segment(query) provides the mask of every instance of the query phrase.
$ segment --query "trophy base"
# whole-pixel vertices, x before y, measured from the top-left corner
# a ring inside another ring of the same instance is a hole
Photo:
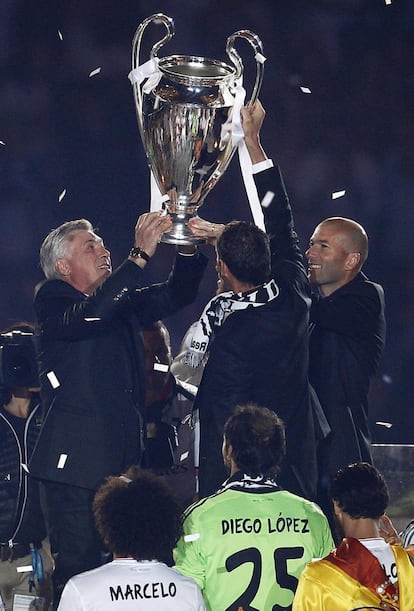
[[[188,221],[195,215],[199,206],[186,207],[182,210],[177,210],[178,207],[176,207],[170,203],[166,205],[173,221],[172,228],[167,232],[162,235],[161,242],[170,244],[183,245],[191,245],[205,243],[205,239],[195,237],[187,225]]]
[[[162,243],[172,244],[179,245],[191,245],[205,243],[205,239],[195,237],[186,225],[174,225],[170,231],[163,234],[161,240]]]

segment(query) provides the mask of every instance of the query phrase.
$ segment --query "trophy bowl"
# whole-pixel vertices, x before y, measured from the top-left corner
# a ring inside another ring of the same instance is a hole
[[[190,218],[196,215],[205,198],[226,170],[236,148],[234,135],[235,125],[240,126],[240,109],[244,102],[245,93],[242,86],[243,66],[241,59],[234,47],[236,38],[245,38],[255,50],[256,68],[256,78],[250,102],[256,101],[262,83],[264,58],[261,40],[249,30],[240,30],[228,38],[226,49],[231,65],[218,60],[195,56],[174,55],[158,58],[158,51],[175,33],[172,18],[160,13],[147,18],[138,27],[133,40],[132,67],[129,77],[132,83],[139,128],[149,167],[160,192],[160,199],[173,220],[172,230],[163,235],[162,242],[177,244],[190,244],[201,241],[194,237],[187,225]],[[143,64],[139,61],[143,32],[150,23],[161,24],[167,28],[167,35],[152,47],[149,60]]]

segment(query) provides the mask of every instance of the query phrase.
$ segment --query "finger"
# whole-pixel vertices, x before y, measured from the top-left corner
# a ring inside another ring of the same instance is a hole
[[[381,526],[391,534],[397,534],[396,530],[391,520],[387,515],[383,515],[381,519]]]
[[[250,107],[243,107],[240,112],[242,121],[243,122],[247,123],[252,117],[252,108]]]
[[[165,215],[163,211],[155,211],[147,214],[140,227],[143,230],[157,230],[161,227],[169,226],[171,220],[169,216]]]
[[[141,226],[144,222],[149,213],[143,213],[143,214],[139,216],[137,220],[136,225],[137,228]]]

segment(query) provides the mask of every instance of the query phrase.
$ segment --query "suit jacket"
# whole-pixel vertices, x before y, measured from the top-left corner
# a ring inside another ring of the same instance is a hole
[[[266,228],[271,241],[272,275],[279,289],[279,296],[262,306],[233,312],[217,330],[211,343],[209,356],[195,401],[195,409],[199,409],[200,423],[200,495],[205,496],[216,490],[226,476],[221,455],[221,447],[224,423],[236,406],[250,401],[274,410],[286,423],[287,453],[279,483],[294,492],[313,499],[316,485],[316,459],[314,417],[311,406],[308,379],[308,313],[311,302],[310,289],[293,223],[292,213],[280,172],[276,167],[254,175],[260,199],[269,191],[275,194],[273,201],[264,211]]]
[[[199,254],[191,257],[177,255],[175,264],[167,282],[140,289],[142,270],[131,261],[125,261],[101,286],[92,296],[88,297],[62,280],[50,280],[41,285],[35,296],[35,309],[39,328],[38,351],[44,421],[30,465],[32,475],[47,480],[93,489],[108,475],[120,473],[132,464],[139,463],[142,448],[145,356],[140,332],[142,327],[165,317],[193,300],[206,263],[205,257]]]
[[[381,286],[369,281],[363,273],[359,273],[352,281],[342,286],[328,297],[315,296],[311,308],[310,365],[310,381],[316,391],[332,431],[331,435],[321,444],[321,468],[327,475],[348,464],[360,460],[372,462],[370,447],[370,437],[367,420],[368,402],[367,398],[370,382],[376,371],[384,348],[385,338],[384,294]]]

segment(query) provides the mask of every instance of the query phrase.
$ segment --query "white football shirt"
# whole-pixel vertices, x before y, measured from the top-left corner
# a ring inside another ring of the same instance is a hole
[[[97,568],[72,577],[65,586],[57,611],[126,611],[130,610],[161,611],[205,611],[205,607],[200,589],[192,579],[181,575],[177,571],[158,561],[137,561],[133,559],[117,559],[109,563]]]

